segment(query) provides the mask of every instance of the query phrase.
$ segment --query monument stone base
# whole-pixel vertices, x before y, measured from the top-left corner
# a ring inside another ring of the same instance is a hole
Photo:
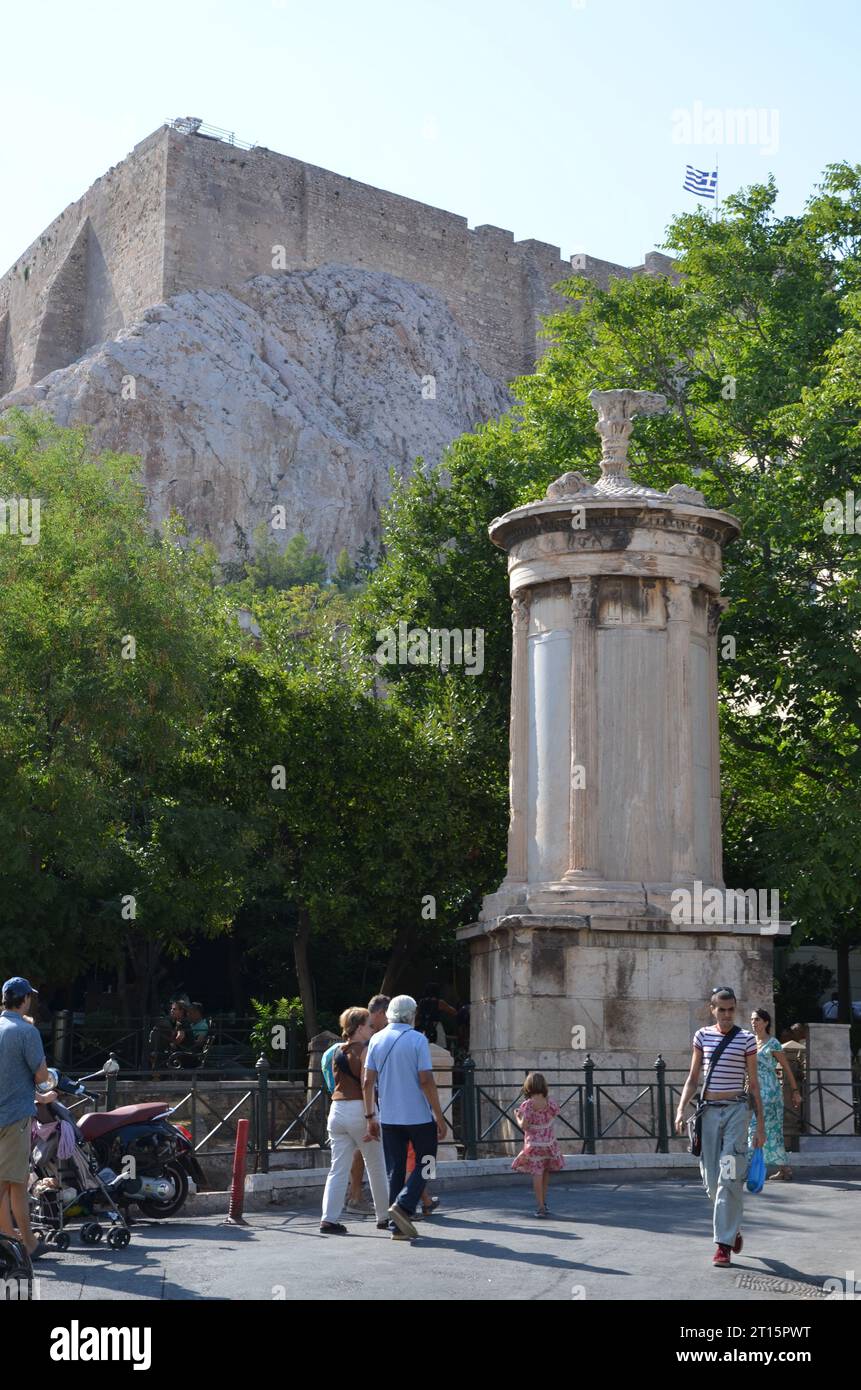
[[[735,923],[716,926],[676,926],[665,917],[593,917],[569,915],[512,914],[476,923],[458,934],[470,943],[472,992],[470,1052],[478,1068],[506,1068],[549,1071],[582,1066],[587,1053],[597,1067],[653,1068],[659,1052],[669,1069],[688,1068],[694,1031],[713,1022],[708,1006],[709,994],[719,984],[733,988],[738,998],[737,1022],[748,1029],[751,1010],[762,1006],[773,1013],[773,936],[787,934],[789,924],[776,924],[766,935],[759,926]]]

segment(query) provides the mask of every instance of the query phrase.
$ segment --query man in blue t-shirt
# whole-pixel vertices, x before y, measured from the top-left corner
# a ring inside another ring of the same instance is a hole
[[[428,1178],[432,1176],[438,1143],[444,1139],[447,1131],[434,1078],[428,1039],[414,1028],[417,1005],[412,997],[404,995],[393,998],[386,1012],[388,1026],[371,1038],[366,1056],[363,1089],[368,1139],[378,1139],[381,1132],[388,1178],[392,1237],[398,1239],[415,1239],[418,1233],[410,1218],[414,1215]],[[411,1141],[415,1152],[415,1166],[405,1184],[408,1145]],[[375,1116],[374,1085],[379,1091],[379,1123]]]
[[[0,1016],[0,1228],[4,1235],[21,1239],[33,1258],[41,1248],[41,1243],[33,1236],[29,1221],[27,1186],[29,1171],[31,1124],[36,1112],[34,1097],[35,1085],[49,1079],[41,1038],[37,1029],[22,1016],[30,1012],[32,996],[35,992],[29,982],[21,977],[13,977],[4,983],[2,991],[3,1012]],[[5,1213],[7,1198],[20,1236],[10,1225]]]

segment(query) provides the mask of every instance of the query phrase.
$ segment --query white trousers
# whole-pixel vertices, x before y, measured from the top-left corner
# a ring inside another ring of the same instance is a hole
[[[329,1112],[328,1129],[331,1146],[331,1162],[323,1197],[322,1220],[337,1223],[343,1208],[354,1154],[358,1148],[362,1154],[369,1179],[377,1221],[387,1220],[389,1207],[388,1184],[381,1140],[364,1141],[367,1125],[364,1115],[364,1102],[360,1100],[350,1101],[333,1101]]]

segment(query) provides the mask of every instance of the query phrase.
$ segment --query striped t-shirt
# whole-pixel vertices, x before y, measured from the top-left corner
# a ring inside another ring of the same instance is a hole
[[[756,1036],[752,1032],[742,1029],[724,1049],[709,1080],[709,1091],[727,1092],[743,1090],[747,1074],[746,1057],[757,1052]],[[717,1026],[697,1030],[692,1045],[703,1052],[702,1081],[704,1083],[711,1057],[724,1035]]]

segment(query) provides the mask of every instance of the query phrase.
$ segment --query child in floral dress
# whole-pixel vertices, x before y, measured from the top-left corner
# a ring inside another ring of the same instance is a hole
[[[548,1097],[548,1090],[544,1075],[534,1072],[527,1076],[523,1085],[524,1102],[515,1110],[515,1116],[524,1132],[524,1147],[511,1164],[513,1171],[531,1173],[537,1206],[536,1215],[542,1218],[550,1214],[546,1201],[550,1172],[564,1169],[564,1158],[554,1132],[554,1120],[559,1111],[558,1103]]]

